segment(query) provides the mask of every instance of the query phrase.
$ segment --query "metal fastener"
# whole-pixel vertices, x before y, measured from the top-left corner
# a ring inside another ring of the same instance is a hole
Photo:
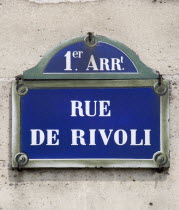
[[[157,94],[161,95],[165,95],[167,93],[168,89],[168,88],[164,83],[160,82],[162,83],[158,83],[158,82],[154,84],[154,89]]]
[[[21,84],[17,85],[17,88],[16,88],[18,95],[22,96],[26,94],[27,94],[28,90],[28,87],[23,84]]]
[[[20,152],[22,153],[17,153],[15,156],[15,160],[17,164],[19,169],[26,165],[27,165],[28,161],[29,163],[29,159],[27,155],[27,154]]]
[[[159,167],[160,168],[164,166],[168,161],[168,157],[163,153],[161,152],[157,152],[156,154],[155,152],[153,159],[157,164]]]
[[[97,42],[95,37],[93,33],[92,32],[88,32],[88,34],[85,38],[84,40],[86,45],[90,47],[93,47],[97,45]]]
[[[155,92],[160,95],[165,95],[168,90],[168,88],[163,82],[163,76],[159,73],[161,72],[157,71],[158,75],[158,81],[159,82],[155,83],[154,88]]]

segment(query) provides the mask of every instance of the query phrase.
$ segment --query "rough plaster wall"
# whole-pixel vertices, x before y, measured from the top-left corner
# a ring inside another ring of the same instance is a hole
[[[30,2],[41,3],[58,3],[73,2],[92,2],[97,0],[30,0]]]
[[[41,3],[58,3],[73,2],[88,2],[97,1],[95,0],[30,0],[30,2]]]
[[[94,210],[106,210],[110,209],[117,210],[141,209],[166,210],[179,210],[179,169],[178,165],[179,159],[179,131],[178,127],[179,123],[179,7],[179,0],[173,0],[156,1],[148,0],[106,0],[93,2],[77,3],[42,4],[33,3],[27,0],[0,0],[0,54],[1,58],[0,67],[0,167],[0,209],[7,210],[25,209],[29,210],[33,209]],[[163,173],[158,173],[154,170],[148,169],[65,169],[47,170],[43,169],[35,170],[25,170],[20,173],[10,168],[10,129],[11,117],[10,94],[11,82],[15,76],[22,73],[22,71],[32,67],[40,60],[43,54],[61,41],[86,34],[90,30],[97,34],[101,34],[124,43],[136,52],[144,63],[153,68],[161,72],[165,78],[170,80],[171,97],[170,98],[170,136],[171,166],[169,170]]]

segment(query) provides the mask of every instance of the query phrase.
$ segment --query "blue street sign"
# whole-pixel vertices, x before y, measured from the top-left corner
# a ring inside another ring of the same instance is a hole
[[[23,77],[19,78],[13,83],[12,94],[12,166],[29,168],[38,167],[141,167],[154,168],[169,167],[168,146],[168,82],[163,80],[155,71],[145,66],[134,52],[122,44],[101,36],[95,37],[80,37],[60,45],[48,53],[40,62],[37,66],[24,72]]]
[[[144,87],[138,88],[92,88],[46,89],[32,89],[24,96],[22,96],[21,105],[21,151],[26,153],[30,159],[152,159],[154,154],[160,150],[160,96],[156,94],[153,88]]]

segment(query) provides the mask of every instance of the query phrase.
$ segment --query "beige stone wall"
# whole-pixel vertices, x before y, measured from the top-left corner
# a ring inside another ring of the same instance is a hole
[[[97,0],[93,2],[60,3],[56,4],[34,3],[27,0],[0,0],[0,121],[0,209],[7,210],[25,209],[29,210],[34,209],[88,210],[142,210],[150,209],[161,210],[179,210],[179,204],[179,85],[179,0],[173,0]],[[83,35],[85,35],[88,31],[92,31],[99,35],[103,35],[122,42],[136,52],[144,63],[152,68],[161,72],[165,78],[170,80],[170,87],[171,91],[170,102],[170,137],[171,165],[170,170],[160,174],[151,169],[55,169],[25,170],[21,173],[11,169],[10,159],[11,137],[11,103],[10,94],[11,82],[16,75],[22,74],[23,71],[34,66],[48,50],[64,40]]]

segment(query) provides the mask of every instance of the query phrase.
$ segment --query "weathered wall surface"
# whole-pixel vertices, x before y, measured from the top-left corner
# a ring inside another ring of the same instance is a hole
[[[123,210],[134,209],[179,210],[179,169],[178,165],[179,159],[179,131],[178,127],[179,123],[179,1],[177,0],[106,0],[99,0],[87,2],[81,2],[77,1],[73,3],[68,2],[55,4],[47,3],[37,3],[27,0],[0,0],[0,73],[0,178],[0,209],[6,210],[17,209],[54,209],[75,210],[79,209],[96,210],[120,209]],[[145,64],[161,72],[165,78],[170,80],[171,97],[170,98],[170,138],[171,166],[169,170],[163,173],[158,173],[154,170],[146,169],[65,169],[47,170],[43,169],[37,170],[25,170],[20,173],[10,168],[10,152],[11,108],[10,94],[11,82],[15,76],[21,74],[23,70],[33,67],[41,58],[43,54],[61,41],[86,34],[89,30],[94,32],[122,42],[135,51],[140,57]]]

